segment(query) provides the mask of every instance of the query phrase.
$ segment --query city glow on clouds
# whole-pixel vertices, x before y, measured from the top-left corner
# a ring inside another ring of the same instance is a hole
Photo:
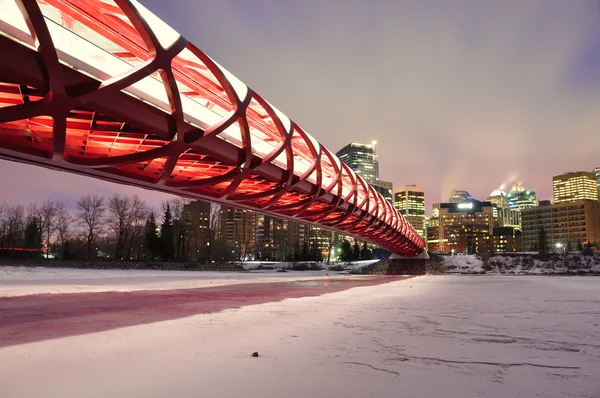
[[[442,192],[454,188],[465,189],[481,200],[515,174],[525,187],[536,191],[541,199],[551,198],[552,176],[566,171],[591,170],[600,160],[599,126],[600,122],[600,7],[597,2],[582,0],[565,1],[557,0],[487,2],[475,1],[329,1],[219,0],[180,0],[174,3],[157,0],[147,0],[142,3],[333,151],[348,143],[377,141],[381,177],[397,185],[416,184],[425,186],[428,205],[440,199]],[[2,172],[3,187],[12,180],[15,186],[3,195],[11,203],[41,196],[47,190],[66,188],[70,195],[93,191],[103,193],[124,189],[104,182],[2,162],[2,168],[17,174],[15,179]],[[145,198],[159,203],[165,195],[143,192]]]

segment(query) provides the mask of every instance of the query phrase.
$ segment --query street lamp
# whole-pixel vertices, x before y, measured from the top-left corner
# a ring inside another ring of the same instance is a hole
[[[562,243],[559,242],[557,243],[556,244],[557,251],[561,251],[562,247],[563,247]]]

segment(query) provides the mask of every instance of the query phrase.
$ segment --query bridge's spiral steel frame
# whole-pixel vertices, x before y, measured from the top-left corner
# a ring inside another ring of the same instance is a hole
[[[410,224],[372,187],[295,123],[135,1],[121,0],[16,0],[13,11],[0,16],[0,133],[0,157],[30,163],[193,198],[208,200],[320,226],[379,245],[397,254],[416,256],[424,250],[424,241]]]

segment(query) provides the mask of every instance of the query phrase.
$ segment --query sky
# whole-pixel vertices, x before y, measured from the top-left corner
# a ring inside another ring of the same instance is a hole
[[[600,163],[600,0],[413,1],[360,0],[218,0],[144,0],[143,4],[305,129],[333,152],[350,142],[368,142],[377,138],[381,178],[397,185],[417,184],[425,187],[428,213],[432,203],[440,201],[453,188],[468,190],[475,198],[484,200],[498,186],[519,182],[545,200],[552,197],[552,176],[568,171],[591,170]],[[150,204],[158,206],[167,195],[23,165],[0,161],[4,202],[25,202],[48,196],[71,204],[83,193],[139,192]]]

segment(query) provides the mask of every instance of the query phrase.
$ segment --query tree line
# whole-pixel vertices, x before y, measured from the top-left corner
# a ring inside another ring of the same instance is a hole
[[[216,223],[209,223],[210,214],[194,214],[193,207],[191,211],[184,211],[188,200],[181,198],[173,198],[162,203],[160,222],[156,211],[137,195],[115,194],[108,198],[98,195],[84,195],[77,200],[74,211],[68,211],[67,206],[60,201],[46,200],[41,204],[0,204],[0,255],[16,257],[56,257],[66,259],[91,260],[99,258],[178,261],[188,261],[192,256],[197,260],[199,256],[207,260],[210,258],[211,242],[215,240]],[[205,232],[200,230],[200,221],[205,219]],[[200,231],[205,235],[199,237]]]
[[[117,193],[110,197],[89,194],[81,196],[70,211],[64,203],[47,199],[43,203],[17,204],[0,204],[0,257],[57,258],[68,260],[96,260],[100,259],[129,260],[195,261],[200,262],[238,260],[248,258],[263,260],[328,262],[336,257],[346,262],[372,258],[373,254],[365,242],[362,246],[353,238],[353,243],[344,237],[332,233],[328,240],[328,248],[321,248],[317,243],[316,236],[303,241],[291,241],[289,236],[279,236],[277,249],[269,254],[257,246],[250,248],[226,239],[220,231],[224,215],[219,207],[208,203],[180,198],[173,198],[163,202],[160,209],[154,209],[136,194],[128,195]],[[240,228],[255,228],[243,221]]]

